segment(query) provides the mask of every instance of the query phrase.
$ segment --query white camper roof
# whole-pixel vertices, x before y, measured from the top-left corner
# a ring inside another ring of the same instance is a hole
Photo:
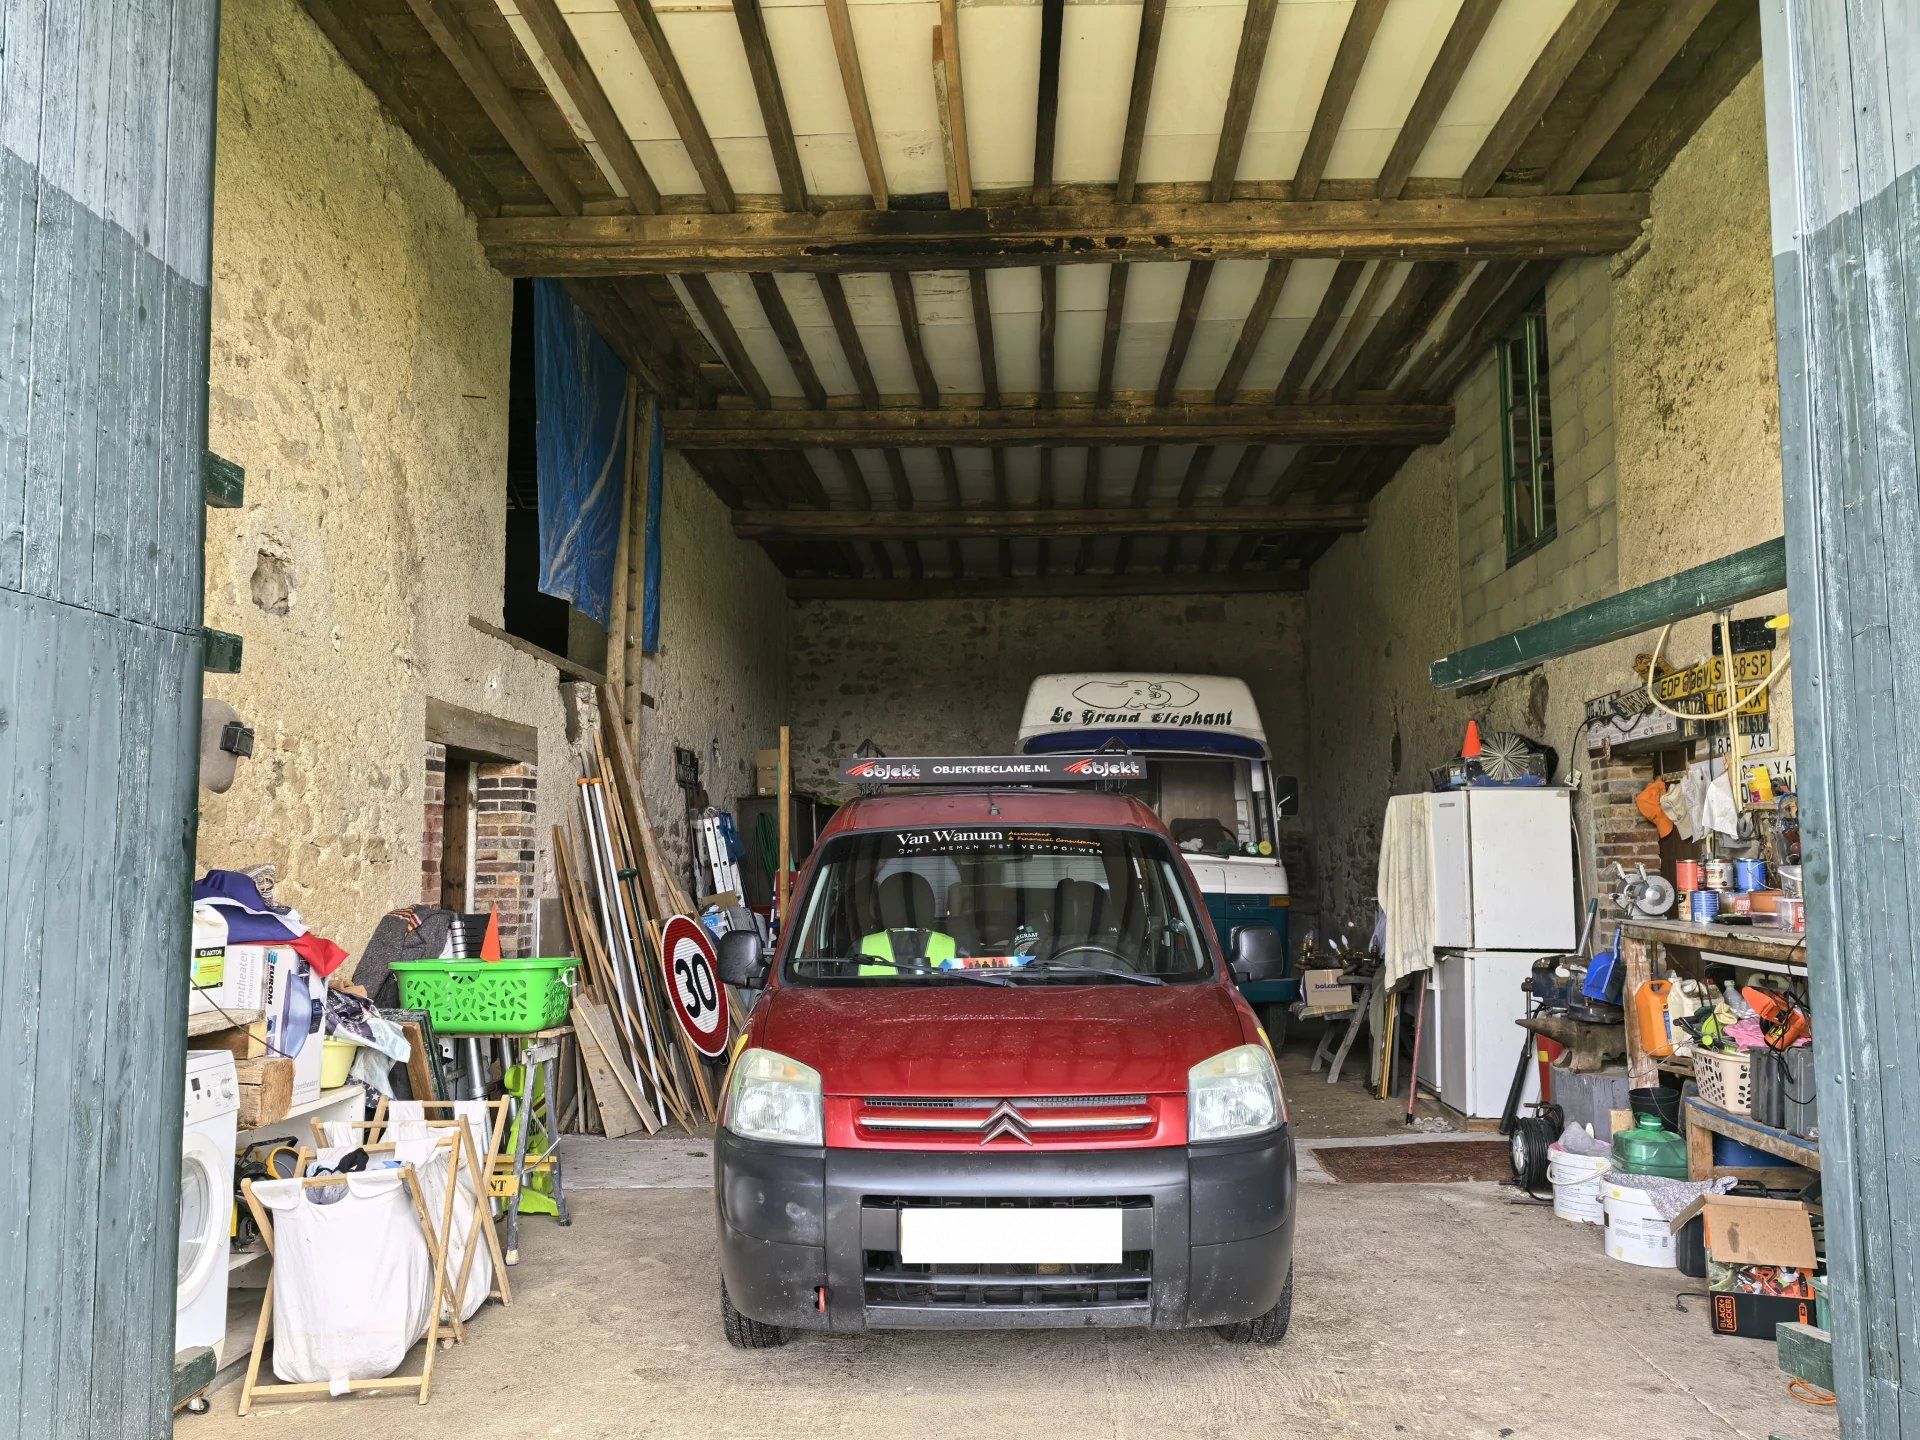
[[[1082,746],[1116,739],[1133,749],[1201,751],[1267,757],[1265,734],[1249,687],[1239,678],[1146,671],[1063,672],[1035,678],[1029,690],[1018,735],[1023,752],[1051,751],[1066,743],[1063,737],[1080,736]]]

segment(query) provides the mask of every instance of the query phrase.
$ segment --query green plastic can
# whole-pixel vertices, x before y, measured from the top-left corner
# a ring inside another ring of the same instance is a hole
[[[574,956],[492,960],[442,959],[396,962],[390,967],[397,978],[403,1008],[427,1011],[438,1034],[518,1034],[535,1032],[563,1024],[568,1016],[578,961]]]
[[[1634,1127],[1615,1136],[1613,1140],[1614,1167],[1622,1172],[1684,1180],[1688,1178],[1686,1145],[1682,1137],[1666,1129],[1656,1115],[1644,1114],[1638,1117]]]

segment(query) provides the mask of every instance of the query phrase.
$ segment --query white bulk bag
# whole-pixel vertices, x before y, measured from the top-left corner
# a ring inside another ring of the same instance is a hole
[[[347,1381],[385,1377],[399,1368],[410,1348],[426,1334],[431,1315],[434,1264],[403,1171],[395,1167],[342,1177],[341,1186],[305,1187],[297,1180],[254,1182],[253,1194],[274,1216],[273,1372],[288,1383],[325,1383],[335,1395],[347,1392]]]

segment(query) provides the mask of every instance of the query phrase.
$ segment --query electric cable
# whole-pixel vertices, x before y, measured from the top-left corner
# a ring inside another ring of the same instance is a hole
[[[1671,622],[1663,626],[1648,663],[1644,686],[1647,698],[1659,710],[1678,719],[1696,721],[1729,719],[1773,686],[1787,671],[1791,663],[1791,653],[1777,660],[1770,674],[1752,689],[1740,696],[1727,709],[1697,713],[1680,712],[1661,701],[1655,693],[1654,686],[1660,655],[1672,626]],[[1732,655],[1727,654],[1728,665],[1732,666]]]

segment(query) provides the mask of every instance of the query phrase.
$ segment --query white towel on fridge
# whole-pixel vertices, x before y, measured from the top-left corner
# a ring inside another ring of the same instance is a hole
[[[1384,989],[1393,989],[1406,976],[1431,968],[1433,956],[1432,928],[1433,882],[1429,832],[1429,795],[1416,794],[1390,797],[1383,824],[1377,880],[1378,899],[1385,917]]]

